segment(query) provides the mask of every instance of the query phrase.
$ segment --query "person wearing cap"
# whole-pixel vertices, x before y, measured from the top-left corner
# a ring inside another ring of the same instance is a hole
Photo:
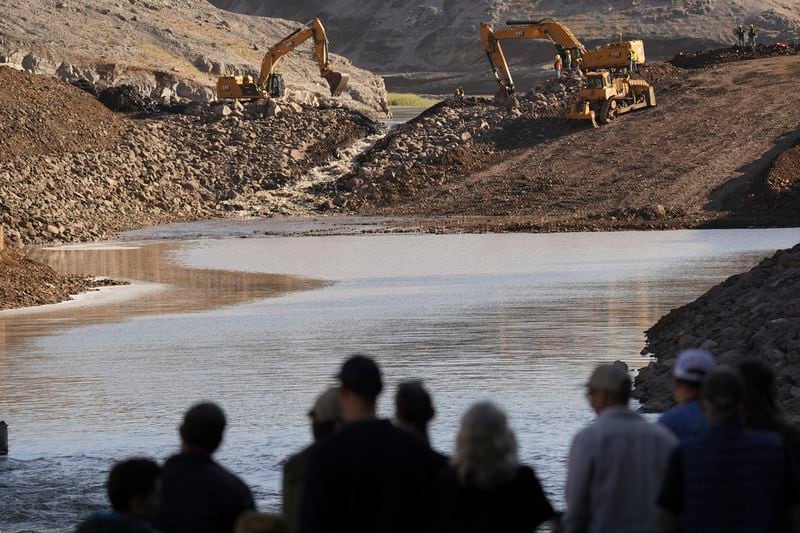
[[[673,368],[673,396],[677,405],[665,413],[659,418],[659,422],[670,430],[681,440],[703,434],[707,429],[707,419],[703,411],[700,400],[704,378],[713,370],[716,364],[714,358],[709,352],[699,349],[688,349],[679,353]]]
[[[284,465],[282,487],[283,491],[282,512],[290,532],[298,531],[302,501],[304,480],[311,455],[317,443],[331,434],[341,425],[342,413],[338,387],[331,387],[318,397],[313,407],[308,413],[311,423],[314,442],[301,451],[289,457]]]
[[[710,422],[709,430],[701,436],[683,441],[671,455],[664,481],[658,497],[660,532],[763,532],[798,531],[798,488],[796,464],[791,460],[778,433],[746,430],[743,422],[746,388],[740,374],[733,368],[723,366],[711,372],[706,379],[702,395],[702,403]]]
[[[631,390],[630,375],[615,364],[597,366],[586,386],[588,401],[598,417],[575,436],[569,453],[566,489],[566,511],[563,518],[563,528],[568,533],[585,532],[607,533],[648,532],[656,530],[656,500],[670,454],[678,441],[665,427],[647,421],[628,407]]]
[[[420,381],[409,381],[399,384],[395,397],[395,418],[397,426],[408,431],[417,436],[430,446],[430,441],[428,431],[428,425],[435,415],[435,411],[431,396]],[[442,469],[448,465],[448,458],[431,447],[430,450],[433,455],[437,468]]]
[[[377,399],[383,389],[383,382],[379,368],[373,360],[363,355],[357,355],[346,360],[339,374],[343,424],[340,429],[319,443],[312,452],[305,480],[299,531],[303,533],[359,533],[430,532],[435,524],[437,505],[435,484],[436,472],[432,455],[425,441],[408,431],[396,427],[391,421],[376,418]]]

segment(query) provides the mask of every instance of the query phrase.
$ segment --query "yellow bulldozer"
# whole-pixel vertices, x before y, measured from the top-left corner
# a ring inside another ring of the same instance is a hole
[[[639,109],[657,106],[654,88],[647,81],[632,79],[628,76],[614,76],[607,70],[587,72],[586,86],[579,92],[579,101],[571,104],[570,109],[565,117],[569,120],[584,121],[590,121],[594,128],[612,121],[618,116]]]
[[[314,18],[311,22],[300,28],[270,48],[262,61],[260,73],[258,80],[249,75],[219,77],[217,84],[217,98],[222,99],[237,99],[254,100],[272,98],[279,98],[285,96],[285,84],[282,74],[275,71],[278,64],[281,59],[307,40],[313,38],[315,52],[321,75],[328,83],[332,96],[339,96],[347,87],[349,80],[348,75],[334,71],[331,67],[329,55],[329,44],[324,26],[319,18]]]
[[[656,105],[655,91],[649,83],[643,80],[631,79],[629,69],[631,61],[636,65],[644,64],[646,58],[643,41],[638,40],[613,42],[589,51],[567,26],[551,19],[543,19],[538,21],[509,21],[506,27],[495,30],[490,24],[481,23],[481,39],[500,88],[496,96],[497,101],[513,96],[515,89],[513,79],[501,45],[502,40],[548,40],[554,43],[560,55],[567,53],[586,75],[588,85],[579,93],[579,101],[573,104],[565,117],[569,120],[591,121],[594,127],[610,122],[617,116],[633,110]]]

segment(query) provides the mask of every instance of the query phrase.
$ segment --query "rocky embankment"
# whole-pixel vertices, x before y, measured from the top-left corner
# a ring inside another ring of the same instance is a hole
[[[49,267],[28,258],[19,250],[7,249],[0,251],[0,310],[28,307],[57,303],[68,300],[73,295],[103,286],[116,285],[120,283],[104,279],[97,279],[80,276],[67,276],[59,274]]]
[[[569,103],[574,100],[583,84],[583,77],[578,72],[564,76],[561,80],[546,82],[527,94],[500,106],[491,99],[478,97],[450,98],[436,105],[413,120],[394,129],[357,160],[357,169],[341,178],[336,184],[334,204],[347,210],[367,211],[393,205],[430,187],[447,187],[449,181],[457,179],[484,164],[503,150],[524,145],[533,138],[543,136],[543,131],[536,129],[537,125],[549,128],[548,135],[565,127],[557,118],[564,114]],[[533,122],[545,118],[554,118],[550,123]]]
[[[712,289],[690,304],[672,311],[646,332],[648,341],[644,353],[652,353],[656,360],[637,375],[635,396],[642,401],[646,410],[661,411],[672,405],[671,386],[671,368],[680,349],[692,347],[701,347],[714,353],[719,363],[734,364],[748,357],[762,358],[774,367],[778,375],[780,399],[791,415],[800,416],[800,244],[789,250],[781,251],[763,261],[749,272],[734,276]]]
[[[182,114],[133,119],[112,112],[79,89],[58,81],[0,67],[0,98],[16,103],[0,110],[0,123],[5,139],[0,141],[0,221],[11,244],[86,241],[106,238],[115,232],[160,223],[237,215],[309,214],[332,207],[326,198],[308,192],[316,184],[304,181],[311,169],[337,157],[340,150],[377,132],[380,126],[360,113],[342,108],[327,108],[265,102],[225,105],[197,104],[187,107]],[[57,105],[48,105],[38,100],[51,98]]]
[[[218,77],[222,75],[258,74],[263,56],[270,47],[297,29],[313,15],[296,22],[276,18],[239,15],[217,9],[206,0],[95,0],[88,2],[77,0],[0,0],[0,62],[32,73],[56,77],[65,81],[87,84],[100,91],[110,86],[131,85],[140,95],[169,104],[188,100],[206,102],[215,99],[214,88]],[[347,107],[375,117],[385,115],[387,108],[383,79],[354,65],[344,57],[332,55],[334,69],[350,74],[350,83],[345,93],[337,99]],[[309,40],[281,61],[279,71],[284,74],[289,94],[301,102],[315,96],[327,104],[331,100],[327,83],[320,77]]]

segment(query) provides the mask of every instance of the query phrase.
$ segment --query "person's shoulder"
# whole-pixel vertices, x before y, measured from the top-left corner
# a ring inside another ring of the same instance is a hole
[[[308,462],[315,448],[315,444],[311,444],[297,453],[290,455],[286,460],[284,464],[284,470],[293,470],[301,467]]]

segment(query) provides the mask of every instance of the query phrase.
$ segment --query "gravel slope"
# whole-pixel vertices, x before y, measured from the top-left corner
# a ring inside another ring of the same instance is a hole
[[[67,80],[84,79],[101,84],[133,84],[147,95],[159,96],[165,92],[202,101],[213,97],[212,87],[220,73],[240,73],[258,69],[263,55],[270,46],[296,29],[299,23],[280,19],[238,15],[217,9],[205,0],[94,0],[90,2],[71,0],[0,0],[0,62]],[[378,115],[386,112],[385,92],[382,79],[353,65],[346,58],[335,56],[335,67],[351,75],[351,85],[340,100],[353,109]],[[296,52],[286,57],[280,70],[286,75],[288,89],[298,94],[301,100],[314,92],[324,99],[330,98],[327,83],[320,78],[317,64],[312,60],[310,44],[306,43]]]

